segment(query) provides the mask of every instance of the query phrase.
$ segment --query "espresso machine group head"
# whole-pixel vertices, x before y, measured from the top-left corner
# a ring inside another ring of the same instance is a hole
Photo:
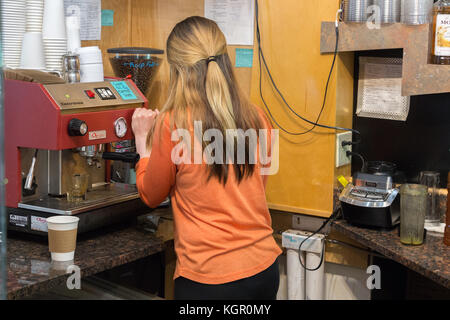
[[[56,215],[76,215],[80,217],[79,232],[87,231],[120,220],[122,217],[144,212],[146,208],[139,198],[136,186],[132,184],[114,183],[111,179],[111,160],[134,163],[138,161],[137,154],[129,152],[123,153],[115,149],[115,145],[132,140],[131,120],[135,109],[148,106],[148,101],[131,80],[115,80],[93,83],[57,84],[43,85],[43,84],[6,79],[4,84],[5,118],[5,140],[6,198],[10,229],[40,234],[45,233],[47,229],[45,217]],[[71,178],[78,174],[85,174],[89,176],[88,191],[85,200],[80,202],[69,202],[66,195],[71,187]]]

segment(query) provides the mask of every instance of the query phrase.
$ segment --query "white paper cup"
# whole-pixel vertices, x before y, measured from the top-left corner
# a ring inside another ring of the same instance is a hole
[[[82,54],[77,51],[77,52],[80,56],[80,63],[83,64],[103,64],[101,52],[100,54],[95,53],[83,54]]]
[[[80,19],[78,16],[74,15],[70,16],[67,16],[66,19],[66,28],[69,29],[80,29]]]
[[[51,257],[53,261],[69,261],[74,259],[74,255],[76,246],[76,241],[79,218],[71,216],[55,216],[47,218],[48,231],[49,249],[51,253]]]
[[[67,42],[67,46],[68,52],[76,52],[80,47],[81,49],[80,30],[80,26],[79,17],[77,16],[69,16],[67,17],[66,18],[66,24]]]
[[[102,64],[103,62],[102,53],[98,46],[93,46],[89,47],[85,47],[79,48],[76,52],[80,57],[80,64]]]
[[[42,37],[42,33],[34,32],[25,32],[22,45],[21,62],[21,68],[28,69],[36,69],[40,70],[45,69],[45,57],[43,44]]]
[[[45,0],[44,4],[43,25],[42,29],[44,38],[66,38],[65,10],[64,12],[64,0]]]
[[[100,82],[104,81],[104,79],[103,64],[82,64],[80,66],[81,82]]]
[[[51,263],[51,269],[57,271],[67,271],[68,267],[69,267],[75,264],[73,260],[63,261],[54,261],[54,259]]]
[[[67,48],[68,52],[72,52],[75,53],[81,46],[80,34],[79,29],[67,29]]]

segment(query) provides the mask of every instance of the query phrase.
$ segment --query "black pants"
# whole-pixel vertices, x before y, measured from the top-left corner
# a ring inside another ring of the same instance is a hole
[[[224,284],[213,285],[198,283],[182,277],[175,278],[175,299],[178,300],[275,300],[279,285],[279,277],[278,258],[269,268],[253,276]]]

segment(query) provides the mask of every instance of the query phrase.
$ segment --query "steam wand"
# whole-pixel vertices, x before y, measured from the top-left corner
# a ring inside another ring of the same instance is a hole
[[[36,160],[37,160],[38,149],[36,149],[34,155],[32,159],[32,162],[28,173],[26,179],[24,186],[24,189],[29,190],[33,190],[33,181],[35,169]]]

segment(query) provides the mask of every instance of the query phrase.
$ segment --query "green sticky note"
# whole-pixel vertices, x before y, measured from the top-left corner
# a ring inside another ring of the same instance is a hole
[[[114,10],[102,10],[101,13],[101,18],[102,26],[113,26],[114,24]]]
[[[238,48],[236,48],[235,54],[236,52],[235,67],[240,68],[251,68],[253,65],[253,49]]]

